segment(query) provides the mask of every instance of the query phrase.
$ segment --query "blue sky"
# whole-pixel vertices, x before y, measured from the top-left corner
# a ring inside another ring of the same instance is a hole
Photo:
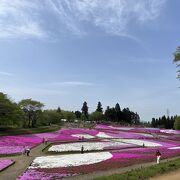
[[[0,0],[0,90],[9,95],[13,100],[18,101],[24,98],[31,98],[43,102],[47,108],[57,108],[59,105],[62,109],[71,110],[80,110],[83,102],[87,100],[90,112],[95,110],[98,101],[101,101],[105,110],[107,105],[113,106],[118,102],[122,108],[127,107],[140,114],[142,120],[149,121],[153,117],[158,117],[166,114],[167,107],[171,115],[180,114],[179,105],[180,92],[179,85],[180,82],[176,79],[176,66],[172,63],[173,53],[179,44],[179,37],[180,27],[179,18],[180,14],[179,10],[180,4],[180,0],[107,0],[31,0]]]

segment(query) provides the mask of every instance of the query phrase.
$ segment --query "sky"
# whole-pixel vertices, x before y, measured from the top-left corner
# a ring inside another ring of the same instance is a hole
[[[174,53],[176,49],[180,44],[180,25],[179,21],[180,13],[179,9],[180,5],[179,0],[103,0],[4,0],[0,0],[0,90],[16,102],[28,98],[45,103],[45,109],[61,107],[61,109],[74,111],[80,110],[84,101],[87,101],[90,113],[96,109],[98,101],[101,101],[104,111],[108,105],[112,108],[118,102],[122,109],[128,107],[133,111],[139,113],[142,121],[150,121],[153,117],[157,118],[165,114],[168,108],[170,115],[180,114],[180,88],[179,90],[180,82],[177,80],[176,65],[172,63]]]

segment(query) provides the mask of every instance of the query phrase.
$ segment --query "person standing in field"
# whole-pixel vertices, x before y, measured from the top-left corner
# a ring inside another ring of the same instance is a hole
[[[157,150],[156,154],[157,160],[157,164],[161,163],[160,162],[161,154],[159,150]]]
[[[81,154],[85,153],[84,152],[84,148],[82,144],[81,150]]]
[[[26,150],[26,154],[28,157],[30,153],[30,149],[28,147]]]

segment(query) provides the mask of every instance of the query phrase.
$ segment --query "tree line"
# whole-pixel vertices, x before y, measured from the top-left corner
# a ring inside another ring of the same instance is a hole
[[[174,128],[174,124],[177,117],[177,115],[175,116],[168,117],[170,116],[166,117],[164,114],[164,116],[157,118],[152,118],[151,125],[152,127],[159,128],[172,129]]]
[[[103,112],[103,108],[101,102],[98,102],[96,110],[93,112],[89,113],[89,108],[86,101],[83,104],[81,110],[74,111],[67,111],[63,110],[59,107],[56,109],[49,109],[43,110],[44,104],[38,101],[30,99],[24,99],[17,103],[13,101],[4,93],[0,92],[0,126],[4,126],[27,127],[35,127],[43,125],[58,124],[63,121],[73,122],[77,120],[85,121],[104,122],[116,122],[132,124],[140,124],[140,118],[137,112],[130,111],[129,107],[121,110],[120,106],[118,103],[113,107],[108,107]]]

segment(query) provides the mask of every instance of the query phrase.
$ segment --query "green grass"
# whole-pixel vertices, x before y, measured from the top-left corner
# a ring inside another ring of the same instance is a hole
[[[177,160],[174,160],[159,164],[160,165],[154,165],[149,167],[141,168],[129,171],[125,173],[119,174],[114,174],[109,176],[105,176],[93,179],[96,180],[139,180],[137,179],[142,180],[147,179],[151,177],[165,173],[171,171],[175,170],[180,168],[180,159],[175,159]]]
[[[34,128],[14,128],[10,127],[0,131],[0,136],[13,135],[18,135],[29,134],[42,133],[47,132],[51,132],[56,131],[60,129],[60,126],[56,125],[51,125],[53,126],[45,126]]]

